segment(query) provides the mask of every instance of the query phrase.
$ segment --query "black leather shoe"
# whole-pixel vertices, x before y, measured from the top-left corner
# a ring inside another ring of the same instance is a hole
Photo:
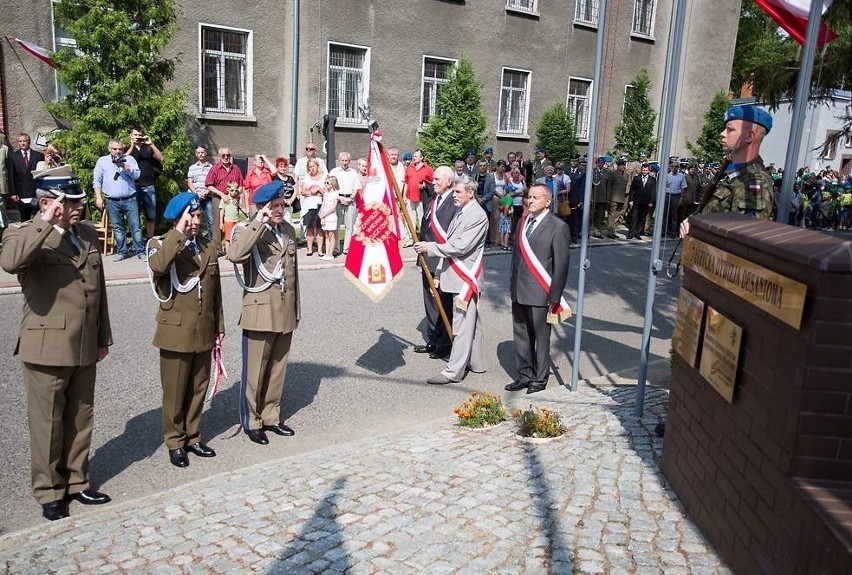
[[[529,387],[529,383],[525,382],[518,381],[514,381],[511,383],[506,385],[504,388],[507,391],[513,392],[516,391],[520,391]]]
[[[295,433],[293,429],[286,425],[282,423],[278,423],[273,425],[264,425],[262,430],[271,432],[281,436],[293,436]]]
[[[251,441],[261,445],[266,445],[270,442],[263,428],[257,430],[247,430],[246,433]]]
[[[527,387],[527,391],[526,393],[527,395],[543,391],[546,389],[546,384],[531,384]]]
[[[435,351],[435,346],[431,344],[427,344],[425,345],[418,345],[414,346],[414,353],[431,353]]]
[[[186,447],[186,451],[190,452],[200,457],[207,458],[211,458],[216,456],[216,452],[211,448],[202,442],[198,442],[193,444]]]
[[[63,499],[42,504],[43,512],[43,517],[51,521],[69,517],[67,502]]]
[[[98,505],[107,503],[111,501],[111,499],[108,495],[92,490],[87,489],[77,493],[68,495],[68,500],[75,500],[86,505]]]
[[[175,449],[169,449],[169,457],[171,464],[175,466],[180,468],[184,468],[189,466],[189,460],[186,451],[182,448]]]
[[[438,359],[446,361],[448,360],[450,356],[450,352],[440,353],[437,351],[433,351],[429,353],[429,358],[432,359]]]

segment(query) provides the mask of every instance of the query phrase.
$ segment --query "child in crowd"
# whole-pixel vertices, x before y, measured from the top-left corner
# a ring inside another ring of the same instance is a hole
[[[504,194],[501,199],[500,205],[499,222],[500,244],[501,249],[509,251],[509,240],[512,229],[512,224],[514,209],[514,198],[509,194]]]
[[[325,189],[319,211],[320,222],[322,231],[325,237],[326,253],[319,258],[328,261],[334,259],[334,249],[337,244],[338,224],[337,208],[339,184],[336,176],[328,176],[325,181]]]
[[[231,200],[230,202],[220,202],[220,212],[219,216],[220,220],[220,227],[223,231],[225,247],[226,251],[229,245],[234,227],[239,221],[239,199],[241,195],[240,186],[235,181],[227,184],[226,192]]]

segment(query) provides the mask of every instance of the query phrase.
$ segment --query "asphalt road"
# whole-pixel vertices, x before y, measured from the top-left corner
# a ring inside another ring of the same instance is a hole
[[[301,272],[302,322],[295,336],[284,393],[282,418],[297,431],[294,438],[271,437],[270,446],[253,445],[238,429],[239,330],[237,324],[240,296],[234,277],[224,277],[227,330],[224,355],[230,378],[203,415],[202,434],[219,455],[207,461],[192,456],[190,468],[176,469],[169,464],[160,429],[160,391],[157,350],[151,345],[156,301],[145,283],[108,288],[114,344],[98,371],[91,471],[92,484],[120,501],[131,500],[218,473],[227,482],[229,470],[406,428],[449,415],[474,389],[501,393],[514,372],[508,282],[509,255],[501,252],[486,258],[486,288],[481,310],[490,365],[486,374],[471,374],[460,385],[428,386],[424,379],[439,372],[443,364],[413,352],[412,346],[422,342],[423,310],[419,272],[407,263],[404,277],[381,303],[372,303],[343,276],[342,266]],[[589,378],[637,366],[639,359],[650,245],[622,242],[617,245],[595,247],[588,252],[593,266],[588,270],[580,377]],[[14,531],[43,521],[29,487],[29,449],[25,395],[17,359],[12,356],[20,320],[22,295],[0,295],[0,351],[0,383],[4,416],[0,422],[0,532]],[[664,361],[668,358],[678,283],[659,274],[650,361]],[[570,380],[574,335],[573,320],[554,329],[553,351],[557,375],[549,384]],[[579,250],[573,250],[567,300],[575,307]],[[71,512],[85,513],[77,504]]]

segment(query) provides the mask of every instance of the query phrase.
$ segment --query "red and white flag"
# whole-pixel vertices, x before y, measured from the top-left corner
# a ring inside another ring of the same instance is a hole
[[[373,301],[380,301],[403,274],[403,265],[400,249],[401,228],[397,204],[392,182],[393,176],[381,141],[382,137],[378,131],[371,135],[370,151],[368,155],[367,182],[361,193],[356,196],[357,217],[345,263],[345,275]]]
[[[16,37],[12,37],[9,39],[15,42],[24,50],[36,58],[42,61],[54,69],[58,67],[52,59],[48,50],[37,45],[27,42]]]
[[[801,45],[805,43],[811,4],[812,0],[754,0],[758,5],[780,26]],[[820,22],[817,40],[817,48],[822,47],[825,43],[830,42],[837,38],[837,34],[830,29],[824,22]],[[822,14],[824,15],[834,0],[815,0],[823,2]]]

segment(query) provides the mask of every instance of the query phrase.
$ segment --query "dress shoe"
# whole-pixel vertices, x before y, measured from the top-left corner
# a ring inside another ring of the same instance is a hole
[[[78,493],[68,495],[68,500],[73,499],[85,505],[98,505],[107,503],[111,501],[111,498],[107,495],[90,489],[86,489]]]
[[[545,390],[546,388],[546,384],[531,384],[527,387],[527,391],[526,393],[527,395],[540,392]]]
[[[200,457],[207,458],[211,458],[216,456],[216,452],[211,448],[202,442],[198,442],[193,444],[186,447],[186,451],[190,452]]]
[[[611,239],[618,239],[618,237],[616,234],[612,233],[606,235],[606,238]]]
[[[277,423],[273,425],[264,425],[262,430],[271,432],[281,436],[293,436],[295,433],[293,429],[286,425],[282,423]]]
[[[189,460],[186,451],[182,448],[175,449],[169,449],[169,457],[171,464],[177,467],[182,468],[189,466]]]
[[[43,517],[51,521],[69,517],[68,507],[66,502],[63,498],[59,500],[53,501],[42,505],[43,513]]]
[[[448,360],[450,356],[450,352],[449,351],[442,353],[441,353],[436,350],[429,353],[429,358],[432,359],[438,359],[446,361]]]
[[[525,389],[529,386],[529,382],[523,382],[518,380],[506,385],[504,388],[507,391],[513,392],[514,391],[519,391]]]
[[[258,429],[256,430],[247,430],[246,433],[251,441],[261,445],[268,445],[269,441],[268,437],[263,429]]]
[[[414,346],[414,353],[431,353],[435,351],[435,346],[431,344],[427,344],[425,345],[418,345]]]
[[[453,381],[442,374],[428,378],[427,381],[428,384],[437,385],[443,385],[453,383]]]

